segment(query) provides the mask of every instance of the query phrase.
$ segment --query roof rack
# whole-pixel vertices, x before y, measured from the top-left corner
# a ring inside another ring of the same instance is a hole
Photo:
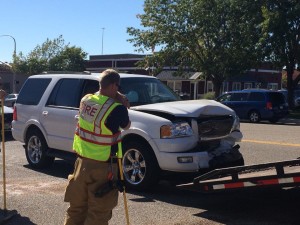
[[[78,72],[77,70],[77,72],[71,71],[44,71],[40,74],[79,74],[83,75],[81,74],[89,75],[92,73],[89,71]]]

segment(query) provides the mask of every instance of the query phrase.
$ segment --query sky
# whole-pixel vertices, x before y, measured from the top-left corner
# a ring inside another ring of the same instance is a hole
[[[48,39],[52,40],[62,35],[64,40],[72,46],[80,47],[89,55],[113,54],[136,53],[133,45],[126,40],[130,38],[126,31],[127,27],[141,28],[140,21],[135,15],[142,14],[144,1],[140,0],[0,0],[0,62],[12,62],[12,57],[14,50],[14,38],[16,42],[16,51],[18,55],[21,51],[25,56],[34,49],[37,45],[41,45]],[[13,37],[5,36],[1,35],[9,35]]]

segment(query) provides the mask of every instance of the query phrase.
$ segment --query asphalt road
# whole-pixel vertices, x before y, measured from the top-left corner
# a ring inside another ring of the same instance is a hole
[[[258,190],[248,190],[210,194],[206,194],[178,189],[167,182],[162,181],[154,190],[146,192],[127,192],[128,205],[131,225],[197,225],[201,224],[210,225],[224,224],[231,225],[292,225],[300,225],[300,188],[294,188],[283,190],[264,189]],[[57,225],[62,224],[68,204],[63,202],[64,189],[67,184],[67,176],[73,169],[72,165],[62,160],[57,160],[51,169],[35,171],[28,166],[21,143],[15,141],[8,135],[6,139],[5,151],[6,155],[6,207],[9,215],[14,212],[18,213],[5,223],[9,225]],[[241,128],[244,134],[244,140],[240,145],[246,164],[251,164],[300,158],[300,126],[280,124],[274,125],[267,123],[256,124],[242,123]],[[119,204],[113,212],[113,217],[110,224],[115,225],[126,225],[123,203],[123,198],[120,194]],[[0,190],[0,207],[3,215],[4,204],[3,190]],[[1,152],[1,166],[0,170],[2,175],[2,161],[3,157]],[[1,189],[3,184],[1,179]]]

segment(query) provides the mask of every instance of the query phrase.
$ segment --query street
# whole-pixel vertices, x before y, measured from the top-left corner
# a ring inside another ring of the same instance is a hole
[[[171,225],[194,225],[199,224],[214,225],[221,224],[236,225],[240,224],[259,225],[267,224],[284,225],[299,224],[300,218],[299,209],[300,191],[298,187],[284,190],[264,189],[234,191],[209,194],[197,193],[179,189],[163,180],[156,188],[147,192],[135,192],[131,191],[127,194],[129,213],[131,225],[160,225],[164,224]],[[64,189],[67,184],[67,175],[72,172],[72,165],[62,160],[57,160],[51,169],[35,171],[29,167],[21,143],[13,140],[11,136],[7,134],[6,141],[6,182],[7,208],[9,212],[16,211],[18,214],[11,218],[6,224],[13,225],[30,225],[34,224],[43,225],[57,225],[62,224],[68,204],[63,202]],[[241,123],[241,129],[244,135],[244,140],[240,145],[240,149],[245,159],[246,164],[262,163],[293,159],[300,157],[300,126],[291,125],[262,123],[258,124]],[[126,225],[122,194],[120,194],[118,207],[113,210],[113,217],[110,224],[115,225]],[[1,190],[0,208],[3,209],[3,191]],[[2,173],[2,152],[1,154],[1,175]]]

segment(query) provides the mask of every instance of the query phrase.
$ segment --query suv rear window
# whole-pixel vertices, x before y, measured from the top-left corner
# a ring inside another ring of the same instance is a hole
[[[62,79],[57,82],[50,96],[46,105],[56,106],[65,107],[72,107],[77,108],[79,107],[80,97],[82,87],[83,83],[83,80],[79,79]]]
[[[273,93],[269,93],[269,98],[270,102],[274,105],[280,105],[285,103],[286,102],[285,98],[283,94],[278,92],[271,92]]]
[[[43,95],[51,80],[50,78],[41,78],[31,79],[29,78],[24,84],[20,92],[16,102],[17,103],[25,105],[38,105],[39,102]]]
[[[95,80],[76,79],[72,78],[65,78],[67,79],[62,79],[58,81],[53,90],[48,100],[46,105],[49,106],[68,107],[75,108],[79,108],[80,101],[83,96],[87,94],[92,94],[98,91],[99,91],[99,82]]]

